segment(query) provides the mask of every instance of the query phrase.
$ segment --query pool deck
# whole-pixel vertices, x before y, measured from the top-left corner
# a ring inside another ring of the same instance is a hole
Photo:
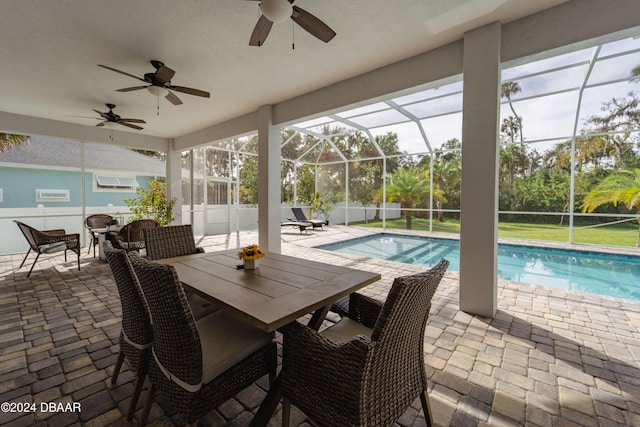
[[[466,314],[458,308],[459,275],[448,271],[434,298],[425,337],[425,360],[429,383],[429,394],[436,425],[473,426],[640,426],[640,302],[577,292],[499,281],[498,311],[493,319]],[[81,402],[82,412],[0,413],[0,425],[16,426],[31,425],[136,425],[126,422],[125,414],[133,387],[133,375],[125,369],[115,387],[109,383],[118,350],[120,304],[108,265],[89,255],[82,254],[82,270],[78,272],[72,259],[66,263],[61,255],[40,259],[29,280],[26,276],[27,268],[16,271],[23,255],[0,256],[0,401],[9,402]],[[321,251],[312,247],[384,231],[359,227],[332,226],[300,235],[298,230],[282,229],[282,253],[381,273],[382,279],[361,291],[383,301],[394,277],[422,271],[424,267]],[[200,426],[246,426],[264,396],[267,382],[264,378],[201,419]],[[206,237],[198,243],[208,251],[232,249],[258,242],[256,231]],[[161,397],[152,409],[149,426],[183,425],[183,421]],[[418,400],[396,423],[403,427],[425,425]],[[291,421],[294,426],[314,425],[294,408]],[[270,423],[274,426],[281,425],[279,408]],[[638,249],[628,248],[624,253],[639,254]]]

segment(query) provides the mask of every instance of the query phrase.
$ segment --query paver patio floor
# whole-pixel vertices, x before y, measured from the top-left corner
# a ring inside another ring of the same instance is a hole
[[[499,281],[498,311],[492,319],[462,313],[458,307],[458,273],[448,271],[434,298],[425,338],[425,356],[431,403],[437,425],[539,426],[640,426],[640,302]],[[84,253],[79,273],[73,260],[65,263],[62,256],[40,259],[30,279],[26,278],[27,267],[16,271],[23,255],[0,256],[0,402],[35,403],[37,411],[0,412],[0,425],[16,426],[29,425],[128,425],[125,415],[133,387],[133,375],[124,367],[116,386],[109,383],[118,350],[120,303],[108,265]],[[311,248],[317,245],[380,231],[355,227],[334,226],[300,235],[297,229],[282,229],[282,253],[379,272],[383,279],[361,291],[383,301],[394,277],[424,270],[423,267],[332,253]],[[266,377],[201,419],[200,426],[246,426],[265,395]],[[256,231],[204,237],[199,243],[207,251],[230,249],[258,242]],[[161,397],[152,408],[149,425],[162,426],[183,425],[183,421]],[[423,426],[424,420],[417,400],[396,423],[402,426]],[[42,402],[81,403],[81,412],[43,411]],[[292,425],[313,425],[300,411],[292,411]],[[270,424],[280,425],[279,409]]]

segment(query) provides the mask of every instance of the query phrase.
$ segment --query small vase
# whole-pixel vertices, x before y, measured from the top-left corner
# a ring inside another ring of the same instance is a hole
[[[247,270],[254,270],[258,268],[259,266],[259,259],[254,259],[256,260],[245,260],[244,263],[244,269]]]

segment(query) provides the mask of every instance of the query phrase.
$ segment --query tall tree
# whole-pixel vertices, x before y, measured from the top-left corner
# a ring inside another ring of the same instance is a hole
[[[514,116],[510,116],[502,120],[501,128],[501,132],[507,137],[508,141],[512,144],[516,142],[515,140],[517,135],[521,135],[520,128],[520,122]]]
[[[522,119],[516,112],[512,102],[512,97],[521,91],[520,85],[515,81],[510,81],[501,84],[501,97],[507,100],[516,122],[518,126],[511,127],[512,131],[517,130],[520,136],[520,142],[524,141],[523,140],[523,132]]]
[[[599,116],[593,116],[588,119],[587,124],[590,132],[596,134],[595,141],[600,141],[604,146],[602,149],[602,154],[613,161],[614,169],[622,169],[629,166],[625,163],[633,152],[633,142],[637,143],[640,139],[637,134],[636,130],[640,127],[640,100],[636,92],[630,92],[626,98],[614,98],[609,101],[604,103],[601,108],[603,114]]]
[[[441,190],[443,194],[448,194],[449,191],[453,191],[457,185],[459,188],[459,181],[460,171],[458,165],[452,161],[445,161],[441,156],[441,152],[437,152],[433,161],[433,175],[435,188]],[[437,212],[437,220],[440,222],[444,222],[443,206],[447,201],[440,198],[435,201]]]

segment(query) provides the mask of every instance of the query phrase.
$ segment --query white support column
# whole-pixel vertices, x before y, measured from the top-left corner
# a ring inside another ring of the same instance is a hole
[[[182,176],[181,153],[182,152],[174,150],[174,141],[170,139],[168,146],[169,147],[166,154],[166,186],[167,196],[169,200],[175,197],[176,201],[173,211],[174,220],[171,224],[182,224]]]
[[[280,128],[273,126],[273,106],[261,106],[258,111],[258,204],[258,222],[259,244],[266,252],[281,253],[281,236],[280,232],[281,212],[280,176],[281,164],[281,151]]]
[[[497,308],[497,265],[498,147],[499,129],[501,24],[493,23],[464,34],[464,76],[463,109],[462,152],[460,271],[460,307],[463,311],[492,318]]]

